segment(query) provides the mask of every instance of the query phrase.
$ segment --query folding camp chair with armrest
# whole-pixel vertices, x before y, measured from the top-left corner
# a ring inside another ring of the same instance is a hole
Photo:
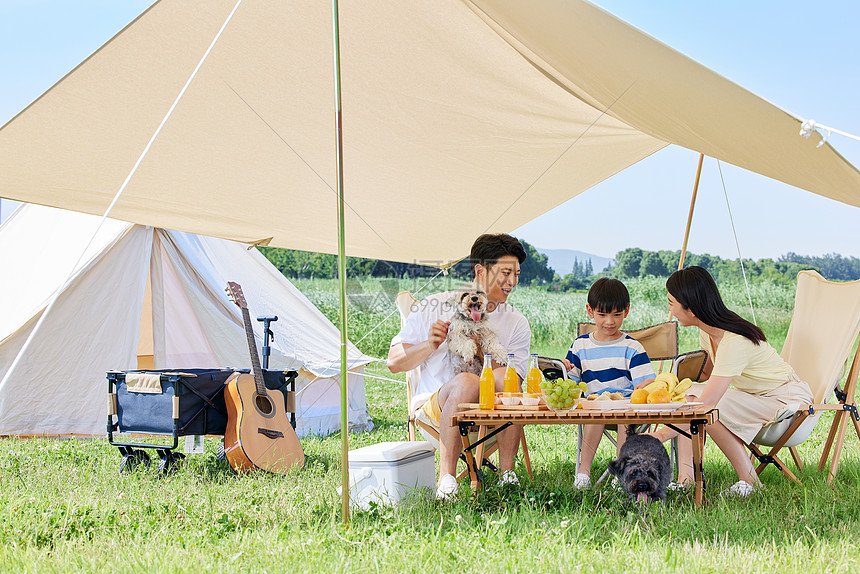
[[[426,440],[437,449],[439,448],[439,432],[435,422],[428,417],[421,408],[423,401],[418,404],[413,404],[414,390],[420,380],[421,366],[406,372],[407,401],[408,415],[407,428],[408,440],[413,441],[417,440],[416,433],[416,428]],[[395,300],[400,314],[402,327],[414,307],[418,302],[409,291],[400,291]],[[482,465],[495,466],[486,459],[499,448],[494,437],[477,447],[476,458],[482,461]],[[521,440],[524,461],[528,475],[532,478],[532,472],[528,450],[523,428],[520,426]],[[487,431],[486,426],[480,429],[471,440],[473,444],[482,438]],[[458,475],[459,479],[467,473],[467,468]],[[465,463],[465,457],[461,453],[460,457]]]
[[[855,353],[846,377],[840,377],[860,332],[860,281],[841,283],[828,281],[815,271],[801,271],[798,275],[794,311],[781,355],[794,369],[799,378],[810,385],[813,395],[813,404],[788,405],[777,422],[765,426],[748,446],[759,462],[756,472],[760,474],[768,464],[774,464],[789,478],[799,483],[798,479],[776,455],[783,448],[790,448],[793,459],[799,470],[804,468],[795,448],[809,437],[822,412],[826,410],[836,411],[819,463],[819,470],[824,470],[832,447],[833,455],[827,480],[831,484],[838,467],[849,416],[860,439],[860,430],[855,394],[860,366],[860,349]],[[835,390],[837,403],[824,404]],[[764,455],[757,445],[773,447]],[[840,390],[840,380],[844,381]]]
[[[678,355],[678,322],[670,321],[639,329],[622,331],[635,339],[641,344],[652,361],[671,360],[670,371],[676,374],[680,379],[689,378],[694,381],[699,381],[707,359],[707,354],[703,349]],[[568,378],[561,360],[542,357],[538,361],[545,378]],[[577,336],[593,332],[596,328],[595,323],[578,323],[577,328]],[[576,472],[579,472],[582,448],[582,425],[578,425],[578,435]],[[618,429],[609,426],[603,433],[615,446],[616,441],[609,431]],[[677,460],[677,446],[674,440],[672,444],[673,458]],[[606,473],[598,481],[605,479]]]

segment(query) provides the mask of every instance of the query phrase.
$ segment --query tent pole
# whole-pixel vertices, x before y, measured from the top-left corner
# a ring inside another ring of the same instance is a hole
[[[332,0],[333,47],[335,110],[337,193],[338,241],[338,268],[340,303],[341,365],[341,423],[342,455],[341,459],[342,473],[342,519],[344,527],[349,525],[348,419],[348,405],[347,382],[348,378],[347,359],[346,273],[345,235],[344,222],[343,167],[341,87],[338,6],[338,0]]]
[[[694,210],[703,162],[704,154],[700,154],[695,181],[691,200],[683,243],[678,266],[678,270],[682,269],[685,258],[692,220]]]
[[[702,168],[703,164],[704,154],[700,153],[694,185],[683,242],[678,265],[678,271],[683,268],[691,226],[700,178]],[[658,371],[662,373],[663,365],[662,359],[658,366]],[[674,317],[670,311],[667,321],[671,321]]]

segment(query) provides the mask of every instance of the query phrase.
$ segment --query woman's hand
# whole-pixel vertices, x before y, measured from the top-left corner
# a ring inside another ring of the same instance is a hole
[[[698,401],[708,405],[716,405],[723,396],[728,388],[733,378],[730,376],[714,376],[705,382],[705,387],[698,399]]]

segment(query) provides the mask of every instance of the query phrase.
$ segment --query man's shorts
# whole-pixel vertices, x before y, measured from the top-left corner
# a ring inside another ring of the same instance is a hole
[[[435,422],[437,427],[441,418],[441,408],[439,402],[439,390],[438,390],[419,408],[424,414]]]

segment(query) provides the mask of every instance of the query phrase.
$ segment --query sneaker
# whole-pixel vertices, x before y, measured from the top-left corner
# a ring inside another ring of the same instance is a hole
[[[683,491],[693,487],[693,484],[689,482],[681,483],[676,482],[672,481],[667,486],[667,491]]]
[[[722,492],[722,496],[734,496],[744,498],[748,497],[759,489],[745,481],[741,480],[734,484],[729,488]]]
[[[507,485],[520,486],[520,482],[517,476],[513,470],[507,470],[502,472],[499,482],[500,485]]]
[[[456,479],[453,475],[447,474],[440,478],[437,488],[435,496],[437,500],[449,501],[454,499],[457,493],[458,486]]]
[[[575,478],[573,485],[573,488],[577,490],[583,490],[589,488],[591,484],[590,477],[589,475],[582,473],[578,473]]]

